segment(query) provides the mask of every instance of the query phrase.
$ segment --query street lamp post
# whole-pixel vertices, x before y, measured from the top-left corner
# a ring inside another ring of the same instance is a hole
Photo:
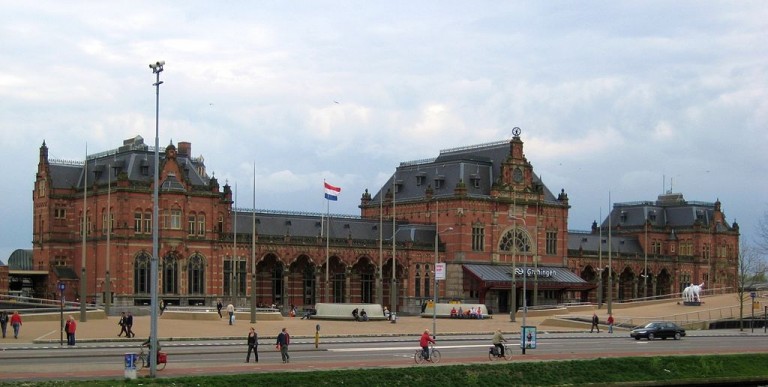
[[[522,327],[526,327],[527,307],[527,296],[526,292],[527,284],[527,259],[525,259],[523,265],[523,308]],[[522,348],[522,354],[525,354],[526,345],[525,344],[525,339],[523,334],[524,330],[521,330],[521,335],[523,335],[521,339],[523,343]]]
[[[644,253],[644,278],[643,299],[647,298],[647,290],[648,268],[647,263],[648,229],[648,220],[646,214],[645,228],[645,232]]]
[[[513,252],[513,265],[511,295],[511,301],[510,316],[511,322],[516,322],[517,301],[516,298],[516,261],[517,257],[516,252]]]
[[[437,268],[439,261],[438,257],[439,229],[439,201],[436,200],[436,217],[435,224],[434,253],[434,282],[433,313],[432,317],[433,323],[433,337],[437,336],[436,335],[436,313],[438,298],[438,289],[439,285],[437,275]],[[444,230],[444,232],[452,231],[453,227],[449,227]]]
[[[611,196],[609,190],[609,202],[608,211],[609,209],[608,220],[608,283],[607,306],[607,312],[609,315],[612,314],[613,283],[612,274],[612,246],[611,248],[612,225]]]
[[[159,87],[163,82],[159,80],[160,72],[163,72],[164,61],[159,61],[149,65],[156,77],[156,82],[152,85],[156,87],[156,124],[155,139],[154,162],[153,216],[152,220],[153,224],[152,230],[153,234],[153,250],[151,262],[150,281],[151,302],[150,341],[149,355],[150,365],[150,377],[156,377],[157,353],[157,323],[158,317],[157,312],[158,292],[158,267],[159,239],[158,230],[159,224],[158,220],[159,214]]]
[[[598,228],[599,232],[598,247],[598,257],[599,261],[598,268],[599,268],[598,275],[597,302],[597,308],[600,309],[602,308],[603,300],[603,274],[604,268],[602,262],[602,242],[603,244],[602,235],[602,212],[600,208],[600,213],[599,218],[601,222]]]
[[[516,322],[517,303],[516,284],[516,265],[518,248],[519,246],[518,239],[517,220],[521,220],[526,227],[526,222],[524,218],[520,218],[515,215],[511,216],[513,220],[513,241],[512,245],[513,253],[513,266],[511,300],[511,305],[510,316],[511,322]]]
[[[392,199],[392,271],[391,275],[390,298],[391,313],[394,322],[396,320],[397,304],[396,261],[396,205],[397,173],[393,174]]]

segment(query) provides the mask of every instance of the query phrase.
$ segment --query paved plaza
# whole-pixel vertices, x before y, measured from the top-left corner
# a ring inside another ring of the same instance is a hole
[[[258,321],[252,324],[246,319],[237,319],[234,325],[228,325],[226,313],[223,318],[211,320],[173,319],[167,314],[159,318],[158,329],[160,341],[182,340],[244,338],[250,326],[254,326],[260,337],[276,336],[282,327],[286,327],[293,337],[314,337],[316,328],[319,323],[321,337],[384,335],[419,335],[425,328],[432,329],[433,319],[414,316],[399,317],[396,324],[386,321],[374,321],[362,322],[292,318],[286,317],[281,321]],[[619,304],[614,305],[613,314],[618,324],[646,319],[690,320],[695,321],[725,318],[726,314],[738,309],[738,301],[736,293],[704,297],[701,307],[684,306],[676,300],[652,303],[642,303],[629,307]],[[499,328],[504,332],[519,332],[524,320],[519,313],[515,322],[511,322],[508,314],[498,314],[489,319],[477,320],[439,318],[436,322],[438,336],[443,334],[490,333]],[[536,316],[533,310],[526,320],[525,325],[534,326],[541,332],[577,332],[589,330],[589,323],[561,323],[559,317],[566,315],[588,320],[595,311],[603,323],[607,317],[607,309],[605,305],[600,309],[593,307],[580,307],[575,310],[561,310],[550,316]],[[23,324],[19,339],[14,340],[11,333],[6,339],[0,339],[0,347],[6,347],[59,340],[60,333],[58,320],[48,321],[30,321]],[[117,315],[106,318],[92,318],[83,323],[78,323],[76,335],[78,342],[129,340],[116,337],[120,330]],[[145,339],[149,333],[150,316],[135,316],[134,323],[135,340]],[[749,302],[745,302],[745,314],[749,315]],[[217,314],[213,307],[209,313]]]

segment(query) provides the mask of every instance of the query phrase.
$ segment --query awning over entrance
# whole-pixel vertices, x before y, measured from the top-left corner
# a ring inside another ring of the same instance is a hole
[[[562,267],[556,267],[540,266],[536,268],[530,267],[524,268],[519,266],[515,268],[511,265],[469,264],[463,264],[464,272],[481,283],[481,287],[485,288],[506,289],[511,289],[513,284],[513,268],[516,272],[516,288],[522,288],[524,280],[524,271],[526,274],[525,280],[527,289],[534,287],[534,282],[538,281],[538,289],[543,290],[588,290],[596,287],[596,285],[587,282],[567,269]]]

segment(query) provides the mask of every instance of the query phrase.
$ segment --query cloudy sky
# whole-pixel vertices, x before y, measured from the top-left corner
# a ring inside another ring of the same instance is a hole
[[[191,141],[193,156],[204,155],[209,173],[238,187],[238,206],[251,208],[254,163],[256,170],[256,207],[277,210],[323,212],[322,179],[342,187],[342,197],[330,207],[333,213],[357,214],[362,191],[376,192],[401,161],[435,157],[441,149],[509,139],[513,127],[521,127],[526,155],[552,192],[565,188],[572,206],[568,228],[585,230],[609,208],[609,191],[614,202],[653,200],[666,189],[683,193],[688,200],[722,202],[728,221],[739,221],[744,238],[753,238],[758,218],[768,207],[766,174],[768,127],[768,7],[764,1],[497,2],[468,1],[261,1],[77,2],[0,0],[0,159],[6,170],[0,190],[0,261],[17,248],[32,248],[32,192],[40,146],[45,139],[52,159],[82,160],[87,145],[89,154],[115,148],[137,134],[153,145],[155,136],[155,78],[147,64],[165,59],[160,96],[160,145]]]

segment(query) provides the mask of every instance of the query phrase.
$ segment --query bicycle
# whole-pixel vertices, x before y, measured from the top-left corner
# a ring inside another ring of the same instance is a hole
[[[426,361],[434,363],[438,363],[440,361],[441,355],[438,350],[434,348],[434,345],[430,345],[428,350],[429,352],[429,358],[425,359],[423,356],[423,351],[421,348],[417,350],[414,355],[414,360],[418,365]]]
[[[140,369],[146,368],[150,366],[149,361],[150,363],[149,353],[145,352],[143,346],[141,346],[140,351],[137,355],[137,360],[141,362]],[[162,370],[166,367],[167,363],[167,353],[159,351],[157,354],[157,365],[156,370]]]
[[[489,352],[488,356],[490,361],[499,360],[503,359],[507,360],[511,359],[512,355],[510,348],[507,344],[503,344],[504,352],[504,356],[503,356],[498,352],[498,348],[494,345],[493,345],[489,348]]]

